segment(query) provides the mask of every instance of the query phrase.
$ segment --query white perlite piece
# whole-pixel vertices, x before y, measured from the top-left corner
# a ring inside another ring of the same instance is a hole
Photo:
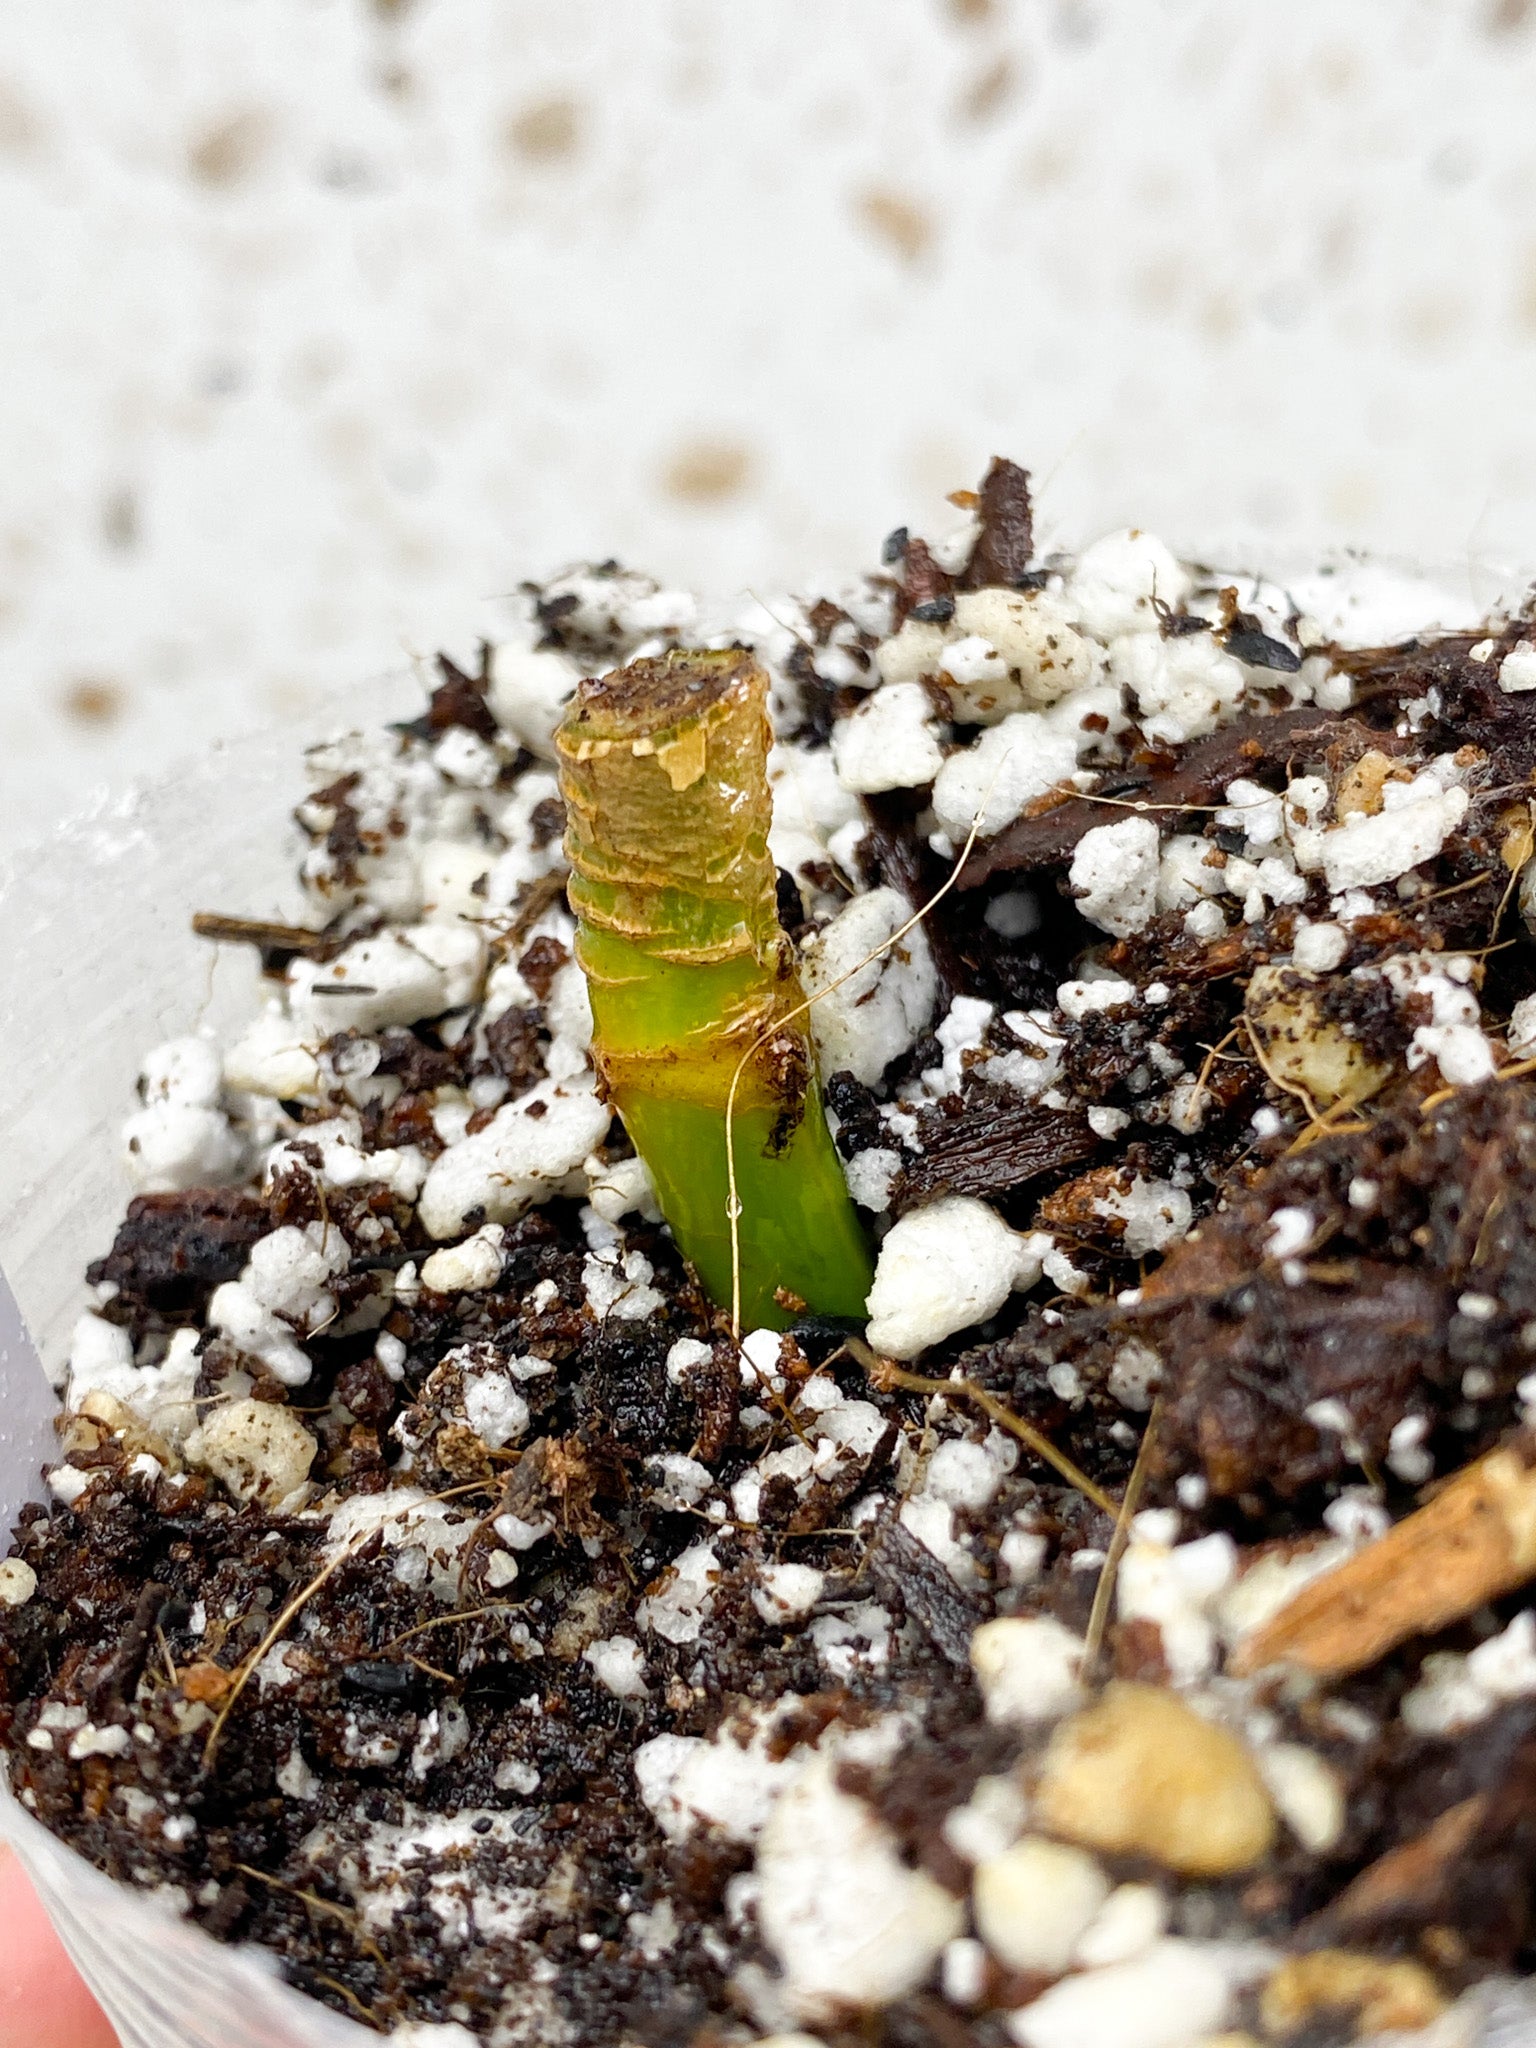
[[[647,1476],[653,1483],[649,1498],[675,1512],[681,1512],[698,1505],[713,1488],[715,1477],[707,1466],[687,1455],[668,1451],[647,1461]]]
[[[531,751],[550,761],[557,757],[552,734],[581,672],[555,649],[537,649],[512,640],[499,644],[492,658],[487,702],[500,728]]]
[[[866,1305],[869,1317],[868,1340],[875,1350],[897,1359],[911,1359],[931,1345],[994,1314],[1014,1289],[1035,1285],[1051,1240],[1039,1232],[1026,1237],[1010,1228],[985,1202],[956,1195],[911,1212],[893,1225],[880,1247],[874,1281]]]
[[[200,1368],[198,1333],[189,1327],[176,1331],[159,1366],[135,1366],[133,1341],[127,1331],[89,1312],[78,1319],[71,1338],[67,1408],[77,1412],[92,1392],[104,1393],[119,1402],[151,1430],[175,1447],[196,1426],[198,1418],[194,1395]]]
[[[588,1180],[588,1202],[606,1223],[617,1224],[629,1214],[639,1214],[642,1219],[653,1223],[661,1220],[661,1213],[648,1167],[638,1156],[605,1164],[594,1154],[583,1164]]]
[[[966,996],[956,996],[934,1034],[943,1052],[942,1065],[924,1070],[922,1078],[924,1087],[936,1097],[959,1090],[969,1062],[966,1056],[981,1050],[995,1014],[995,1006],[988,1001]]]
[[[1417,1734],[1436,1736],[1457,1732],[1482,1720],[1507,1701],[1536,1694],[1536,1611],[1527,1609],[1516,1615],[1504,1630],[1486,1640],[1469,1653],[1450,1651],[1433,1652],[1424,1658],[1418,1683],[1403,1699],[1400,1710],[1404,1723]]]
[[[1079,1675],[1084,1648],[1083,1640],[1054,1618],[1043,1617],[1002,1617],[983,1624],[971,1636],[970,1659],[984,1698],[987,1720],[1001,1726],[1027,1727],[1059,1718],[1080,1704],[1083,1696]]]
[[[1018,1459],[1017,1445],[1011,1437],[994,1427],[981,1442],[963,1438],[947,1439],[936,1448],[924,1472],[923,1489],[954,1507],[979,1511],[989,1506],[1004,1478],[1016,1467]]]
[[[487,1222],[514,1222],[532,1203],[556,1194],[606,1136],[612,1113],[596,1094],[594,1077],[583,1073],[562,1081],[544,1081],[515,1101],[502,1106],[486,1127],[445,1150],[431,1166],[421,1192],[418,1215],[429,1235],[440,1240],[456,1235],[472,1209],[483,1209]]]
[[[1522,999],[1513,1006],[1509,1020],[1508,1047],[1513,1059],[1526,1059],[1536,1052],[1536,994]]]
[[[216,1476],[237,1499],[274,1508],[305,1483],[320,1445],[291,1410],[273,1403],[244,1399],[210,1408],[199,1428],[186,1439],[184,1450],[189,1463]]]
[[[215,1289],[210,1299],[207,1319],[211,1328],[229,1339],[240,1351],[258,1360],[275,1379],[288,1386],[304,1385],[312,1374],[311,1362],[295,1340],[291,1328],[275,1312],[266,1308],[243,1282],[227,1282]]]
[[[1102,658],[1092,641],[1077,631],[1061,602],[1044,593],[1025,593],[993,587],[957,595],[954,622],[957,636],[944,648],[937,665],[957,722],[991,724],[1012,712],[1048,705],[1093,681]]]
[[[1300,924],[1293,945],[1293,962],[1298,969],[1312,973],[1330,973],[1340,965],[1348,949],[1348,937],[1341,926],[1329,921]]]
[[[940,1988],[946,2001],[965,2010],[978,2005],[985,1993],[988,1972],[986,1950],[980,1942],[970,1937],[961,1937],[946,1945],[940,1963]]]
[[[1220,854],[1209,840],[1190,833],[1174,833],[1163,843],[1160,855],[1157,906],[1160,910],[1187,909],[1205,899],[1223,893],[1225,886],[1224,865],[1212,865],[1211,856]]]
[[[428,841],[421,846],[418,861],[422,889],[423,921],[453,927],[472,920],[485,906],[489,874],[497,859],[491,847],[452,840]],[[493,778],[501,766],[488,748],[482,757]]]
[[[1242,831],[1246,842],[1245,851],[1250,859],[1259,859],[1264,852],[1277,846],[1283,839],[1282,799],[1279,794],[1247,778],[1236,778],[1225,787],[1226,805],[1216,810],[1213,821],[1221,829]]]
[[[340,1188],[380,1182],[407,1201],[415,1201],[427,1171],[426,1157],[418,1147],[386,1148],[370,1152],[363,1151],[360,1121],[355,1115],[343,1115],[305,1126],[301,1142],[306,1150],[301,1155],[288,1141],[274,1147],[267,1160],[267,1184],[279,1170],[292,1167],[309,1174],[312,1170],[307,1156],[311,1147],[320,1153],[319,1179],[323,1185]]]
[[[596,1640],[587,1644],[582,1651],[583,1660],[589,1664],[601,1684],[614,1696],[623,1699],[643,1698],[647,1691],[644,1656],[637,1642],[631,1638],[619,1636]]]
[[[1068,601],[1080,624],[1106,643],[1122,634],[1156,634],[1162,621],[1158,607],[1176,608],[1190,591],[1189,574],[1159,538],[1133,527],[1105,534],[1080,554],[1068,585]]]
[[[903,1165],[903,1155],[895,1149],[876,1147],[863,1151],[844,1161],[844,1175],[851,1196],[858,1205],[877,1215],[888,1212],[893,1196],[893,1184]]]
[[[877,1084],[889,1063],[909,1050],[929,1024],[938,987],[929,944],[919,924],[892,945],[892,936],[912,919],[913,908],[895,888],[881,888],[853,898],[835,918],[807,942],[801,955],[801,975],[807,997],[815,999],[807,1016],[824,1076],[846,1069],[868,1087]]]
[[[621,1252],[616,1246],[588,1255],[583,1264],[583,1284],[591,1310],[600,1319],[614,1318],[619,1321],[641,1321],[665,1307],[665,1296],[651,1284],[655,1272],[650,1260],[638,1251]]]
[[[1501,691],[1511,694],[1536,690],[1536,645],[1529,641],[1521,641],[1504,656],[1499,668],[1499,683]]]
[[[995,1775],[978,1779],[966,1804],[949,1810],[941,1828],[945,1842],[959,1857],[975,1865],[1002,1855],[1024,1832],[1028,1817],[1028,1802],[1020,1781],[1012,1775]]]
[[[1208,1675],[1216,1662],[1216,1634],[1209,1615],[1215,1603],[1235,1580],[1238,1550],[1230,1537],[1219,1532],[1179,1546],[1160,1539],[1158,1530],[1144,1532],[1147,1517],[1137,1517],[1133,1538],[1122,1559],[1116,1586],[1118,1612],[1122,1620],[1149,1620],[1158,1626],[1171,1679],[1178,1685],[1192,1684]]]
[[[1142,1341],[1133,1337],[1119,1347],[1112,1361],[1106,1384],[1109,1392],[1122,1406],[1140,1413],[1148,1412],[1162,1375],[1163,1364],[1159,1355]]]
[[[1214,731],[1241,703],[1246,685],[1243,668],[1206,633],[1165,640],[1151,633],[1124,635],[1111,646],[1108,669],[1115,682],[1132,694],[1147,738],[1177,745]]]
[[[371,1033],[392,1025],[407,1025],[471,1002],[478,993],[485,966],[485,941],[476,928],[466,924],[451,926],[433,922],[388,930],[355,943],[326,964],[298,958],[289,970],[289,1002],[294,1021],[318,1041],[348,1028]]]
[[[957,594],[954,627],[959,635],[985,637],[1034,704],[1050,703],[1092,681],[1099,665],[1098,652],[1073,625],[1067,605],[1046,591],[1018,591],[995,586]]]
[[[244,1162],[244,1149],[220,1105],[223,1069],[216,1049],[206,1040],[188,1037],[167,1042],[146,1056],[139,1078],[144,1107],[126,1120],[122,1130],[125,1161],[136,1187],[145,1192],[165,1192],[224,1182],[236,1174]]]
[[[351,1495],[330,1515],[326,1536],[327,1560],[354,1544],[360,1545],[377,1529],[385,1547],[395,1552],[394,1574],[402,1583],[415,1588],[430,1586],[435,1598],[449,1606],[461,1599],[460,1556],[479,1526],[476,1517],[451,1503],[434,1501],[417,1486],[397,1484],[380,1494]],[[510,1517],[502,1516],[495,1525],[498,1536]]]
[[[350,1265],[350,1248],[341,1230],[319,1221],[302,1227],[287,1224],[257,1240],[252,1246],[239,1283],[265,1311],[300,1322],[307,1328],[316,1328],[333,1318],[337,1306],[328,1283]]]
[[[899,1522],[942,1562],[959,1585],[972,1589],[980,1582],[976,1560],[955,1534],[955,1508],[983,1509],[1017,1460],[1013,1441],[994,1429],[982,1444],[950,1439],[939,1446],[923,1472],[920,1483],[902,1504]]]
[[[1168,1181],[1135,1176],[1127,1188],[1096,1197],[1092,1205],[1096,1214],[1124,1221],[1121,1248],[1126,1256],[1134,1258],[1161,1251],[1187,1235],[1193,1220],[1193,1205],[1188,1192]]]
[[[965,1932],[964,1907],[928,1875],[905,1866],[894,1839],[863,1801],[837,1789],[834,1762],[818,1756],[779,1799],[763,1831],[758,1850],[759,1920],[765,1941],[783,1970],[785,1999],[792,2013],[812,2021],[831,2017],[842,2004],[879,2008],[900,1998],[923,1982],[947,1943]]]
[[[1327,1854],[1341,1838],[1346,1818],[1346,1800],[1340,1776],[1322,1756],[1302,1743],[1274,1743],[1256,1750],[1255,1755],[1263,1780],[1284,1822],[1305,1848],[1315,1854]]]
[[[992,837],[1015,819],[1028,803],[1071,775],[1077,767],[1077,740],[1069,726],[1030,711],[1010,715],[945,761],[933,787],[933,808],[941,826],[958,845],[975,826],[981,838]],[[1072,698],[1063,708],[1071,708],[1079,700]]]
[[[505,1231],[502,1224],[487,1224],[459,1244],[438,1250],[427,1257],[420,1268],[421,1285],[427,1290],[441,1294],[481,1291],[491,1288],[499,1278],[504,1261],[503,1246]]]
[[[1197,1943],[1170,1938],[1159,1941],[1137,1958],[1063,1979],[1008,2019],[1009,2032],[1021,2048],[1190,2048],[1221,2025],[1231,2001],[1228,1980],[1214,1959]]]
[[[691,1374],[711,1362],[713,1354],[709,1345],[697,1339],[682,1338],[674,1342],[667,1353],[665,1368],[669,1382],[676,1386],[685,1386]]]
[[[865,816],[857,797],[840,783],[829,748],[816,750],[778,739],[769,752],[767,772],[773,799],[773,819],[768,845],[777,865],[794,872],[811,859],[825,859],[831,842],[853,827],[861,833]]]
[[[1138,992],[1136,984],[1114,976],[1102,975],[1090,980],[1072,980],[1059,985],[1056,993],[1058,1007],[1069,1021],[1078,1022],[1090,1014],[1127,1005],[1136,999]]]
[[[1159,869],[1159,831],[1153,819],[1134,816],[1090,829],[1077,844],[1069,872],[1069,883],[1084,917],[1115,936],[1126,937],[1145,928],[1155,912]]]
[[[770,1624],[791,1622],[808,1613],[822,1596],[825,1586],[825,1574],[814,1567],[791,1562],[765,1565],[760,1569],[759,1584],[752,1596],[754,1607],[761,1617]]]
[[[411,1776],[422,1781],[438,1766],[452,1762],[467,1746],[471,1733],[468,1717],[462,1705],[449,1697],[430,1710],[420,1721],[410,1760]]]
[[[223,1063],[223,1077],[225,1088],[278,1100],[314,1100],[320,1083],[320,1066],[315,1053],[280,1001],[272,1001],[225,1053]]]
[[[926,690],[917,682],[884,684],[834,727],[831,739],[832,756],[840,782],[850,793],[870,794],[932,783],[943,763],[938,722]]]
[[[1311,1241],[1316,1226],[1312,1211],[1297,1206],[1283,1206],[1273,1211],[1263,1249],[1264,1258],[1276,1261],[1285,1260],[1300,1253]]]
[[[1405,784],[1387,784],[1383,790],[1383,809],[1376,815],[1358,814],[1321,837],[1321,859],[1328,887],[1335,896],[1351,889],[1369,889],[1395,879],[1438,855],[1446,840],[1466,816],[1468,792],[1458,786],[1442,789],[1432,775],[1424,774]]]
[[[728,1724],[709,1739],[664,1734],[637,1747],[631,1764],[641,1799],[671,1842],[682,1842],[699,1826],[715,1827],[730,1841],[746,1844],[756,1841],[777,1799],[803,1768],[802,1757],[769,1755],[772,1715],[754,1729],[745,1744],[737,1739],[737,1727]]]
[[[640,1601],[635,1616],[641,1626],[678,1645],[697,1642],[712,1603],[720,1566],[712,1542],[705,1538],[686,1549],[668,1568],[655,1590]]]
[[[1046,705],[1092,681],[1100,665],[1099,650],[1073,625],[1069,611],[1052,595],[992,587],[957,594],[953,619],[949,626],[911,618],[876,651],[876,664],[886,685],[936,679],[944,685],[957,723],[989,724],[1016,710]]]
[[[1144,1883],[1126,1883],[1116,1887],[1077,1944],[1073,1960],[1090,1969],[1121,1962],[1144,1952],[1164,1933],[1167,1921],[1167,1904],[1155,1886]]]
[[[529,1424],[530,1412],[527,1401],[517,1390],[503,1360],[498,1359],[484,1370],[466,1372],[463,1381],[463,1403],[466,1421],[489,1449],[498,1450],[522,1434]]]

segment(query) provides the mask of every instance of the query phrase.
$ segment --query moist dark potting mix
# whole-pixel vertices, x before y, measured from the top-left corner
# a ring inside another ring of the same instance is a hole
[[[163,1896],[220,1941],[263,1944],[305,1993],[375,2028],[440,2048],[688,2048],[789,2036],[838,2048],[1114,2048],[1464,2037],[1459,2020],[1536,1964],[1536,805],[1536,631],[1528,618],[1395,637],[1325,574],[1293,587],[1206,571],[1131,530],[1073,556],[1036,553],[1024,472],[996,461],[947,540],[891,534],[876,571],[837,596],[715,614],[610,562],[527,588],[523,631],[442,679],[415,723],[338,737],[307,756],[299,921],[247,923],[239,903],[187,904],[209,942],[259,948],[265,1005],[231,1043],[183,1037],[148,1053],[124,1144],[140,1192],[88,1273],[54,1464],[0,1571],[0,1734],[18,1798],[100,1870]]]

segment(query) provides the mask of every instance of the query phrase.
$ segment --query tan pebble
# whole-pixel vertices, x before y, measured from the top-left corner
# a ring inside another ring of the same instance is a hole
[[[98,1450],[112,1433],[109,1427],[90,1416],[75,1414],[57,1420],[62,1457],[69,1459],[81,1454]]]
[[[1446,2001],[1429,1972],[1415,1961],[1386,1959],[1333,1948],[1289,1958],[1268,1978],[1260,1998],[1260,2019],[1267,2033],[1283,2040],[1326,2015],[1354,2014],[1359,2034],[1370,2035],[1394,2029],[1411,2030],[1427,2026],[1446,2009]]]
[[[1059,1727],[1047,1751],[1037,1795],[1036,1816],[1052,1833],[1111,1854],[1144,1854],[1168,1868],[1199,1876],[1217,1876],[1249,1868],[1266,1854],[1277,1831],[1273,1806],[1250,1753],[1232,1734],[1204,1720],[1172,1693],[1153,1685],[1110,1683],[1100,1700]]]
[[[1379,750],[1372,749],[1360,757],[1340,779],[1335,794],[1334,810],[1339,822],[1353,815],[1375,816],[1383,810],[1383,787],[1387,781],[1405,781],[1411,779],[1411,772],[1404,764]]]
[[[182,1669],[179,1675],[180,1685],[184,1698],[190,1701],[210,1702],[222,1699],[234,1681],[232,1673],[212,1661],[198,1661]]]
[[[123,1439],[124,1449],[133,1455],[147,1453],[168,1469],[175,1469],[178,1463],[175,1454],[162,1436],[148,1427],[137,1414],[116,1397],[100,1389],[91,1389],[83,1396],[77,1413],[87,1421],[98,1425],[111,1436]]]

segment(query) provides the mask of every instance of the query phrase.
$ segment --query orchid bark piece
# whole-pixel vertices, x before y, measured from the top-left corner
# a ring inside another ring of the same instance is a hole
[[[793,949],[778,922],[766,766],[771,739],[766,676],[748,652],[672,652],[580,684],[557,735],[579,962],[587,978],[594,1019],[594,1055],[603,1086],[652,1175],[667,1222],[710,1293],[749,1326],[784,1327],[799,1310],[861,1318],[872,1275],[869,1250],[827,1128]],[[726,1138],[728,1110],[733,1140],[734,1189]]]

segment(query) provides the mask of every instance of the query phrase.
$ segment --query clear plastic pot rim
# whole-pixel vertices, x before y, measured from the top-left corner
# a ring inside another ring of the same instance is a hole
[[[0,1148],[0,1264],[11,1285],[0,1292],[0,1516],[8,1533],[24,1503],[40,1496],[40,1469],[57,1454],[52,1423],[71,1326],[82,1305],[82,1269],[110,1240],[130,1189],[119,1162],[119,1130],[143,1053],[168,1037],[226,1025],[251,1009],[257,979],[249,948],[212,948],[192,935],[189,916],[198,908],[281,918],[296,910],[293,805],[303,794],[302,747],[331,733],[419,712],[420,684],[401,674],[338,697],[322,720],[227,743],[154,784],[117,796],[0,865],[0,1085],[5,1143]],[[0,1834],[12,1842],[67,1946],[128,2048],[358,2048],[379,2036],[287,1986],[266,1950],[220,1945],[174,1909],[174,1902],[108,1879],[38,1824],[13,1798],[0,1773]],[[458,2048],[474,2037],[449,2029],[419,2031],[419,2043]]]

